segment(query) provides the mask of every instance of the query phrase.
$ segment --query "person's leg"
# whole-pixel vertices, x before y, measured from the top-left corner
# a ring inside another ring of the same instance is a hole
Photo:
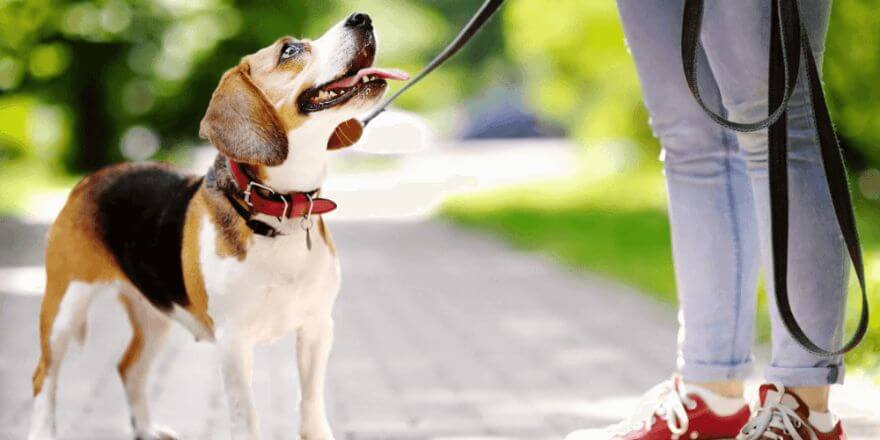
[[[789,111],[789,192],[790,202],[789,287],[795,314],[809,336],[825,347],[834,347],[840,341],[848,271],[848,262],[833,211],[816,140],[803,71]],[[767,116],[767,68],[770,10],[768,2],[761,0],[740,0],[735,2],[706,2],[702,41],[711,67],[719,86],[724,106],[734,121],[754,121]],[[840,358],[825,359],[809,353],[794,341],[782,324],[775,302],[771,297],[771,315],[773,335],[771,364],[766,370],[766,380],[795,388],[811,408],[821,411],[827,407],[828,385],[842,382],[843,366]],[[754,193],[768,292],[773,292],[770,237],[770,207],[767,177],[767,130],[738,134],[741,152],[746,162]],[[821,63],[830,10],[830,0],[804,0],[799,2],[816,58]]]
[[[644,407],[623,422],[601,429],[578,430],[568,435],[565,440],[629,439],[646,440],[677,438],[734,438],[749,419],[749,410],[744,401],[742,380],[751,369],[751,349],[754,325],[755,291],[759,266],[757,234],[749,182],[744,163],[736,153],[736,140],[706,117],[691,96],[682,75],[680,47],[683,0],[618,0],[618,7],[629,48],[635,60],[652,129],[660,141],[668,194],[673,253],[680,312],[678,367],[681,377],[662,383],[647,393],[643,401]],[[700,53],[701,82],[709,102],[720,106],[720,96],[704,55]]]
[[[683,76],[680,53],[682,1],[654,0],[619,0],[618,5],[629,47],[636,63],[645,104],[651,116],[650,124],[663,149],[663,160],[669,200],[669,210],[675,271],[680,308],[679,369],[685,381],[699,384],[725,395],[741,395],[743,378],[751,369],[756,284],[759,267],[757,233],[752,202],[753,198],[743,162],[737,153],[736,140],[705,116],[692,97]],[[720,107],[720,95],[702,52],[699,57],[700,82],[706,101]]]
[[[736,140],[706,118],[690,95],[681,70],[680,41],[683,0],[618,0],[618,7],[629,48],[635,60],[652,129],[660,141],[668,194],[673,253],[680,312],[678,367],[681,377],[659,384],[642,399],[644,407],[620,423],[601,429],[578,430],[568,435],[565,440],[629,439],[646,440],[677,438],[734,438],[749,419],[749,409],[743,400],[742,378],[750,371],[758,264],[758,247],[751,193],[744,163],[736,153]],[[720,106],[720,97],[704,55],[700,53],[701,79],[708,101]]]

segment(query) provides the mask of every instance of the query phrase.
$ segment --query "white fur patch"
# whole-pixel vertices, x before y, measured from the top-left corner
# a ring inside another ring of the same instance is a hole
[[[312,249],[306,249],[305,234],[298,224],[289,220],[278,226],[283,235],[272,238],[255,235],[249,243],[244,261],[240,261],[233,257],[219,257],[216,252],[217,230],[206,215],[202,222],[199,240],[201,266],[203,270],[205,286],[209,299],[209,313],[214,322],[217,344],[221,354],[224,382],[232,420],[233,437],[259,438],[259,430],[251,387],[253,344],[276,339],[292,331],[313,328],[315,322],[331,322],[330,315],[339,287],[339,272],[338,261],[316,230],[312,231]],[[323,408],[323,379],[331,341],[325,337],[320,349],[310,350],[311,367],[305,379],[313,396],[308,413],[303,412],[303,426],[321,427],[323,432],[329,432]]]
[[[326,83],[334,79],[349,67],[349,62],[357,53],[360,49],[357,45],[357,40],[349,28],[344,27],[346,20],[342,20],[327,31],[319,38],[311,43],[313,60],[314,60],[315,83],[320,84]]]
[[[207,328],[190,313],[185,309],[176,304],[175,303],[172,310],[169,314],[169,317],[176,321],[193,334],[197,341],[214,341],[215,338],[213,332]]]
[[[305,121],[301,126],[289,131],[287,135],[289,146],[288,154],[284,162],[277,166],[265,168],[266,174],[266,183],[276,191],[285,192],[308,192],[320,188],[326,176],[328,155],[327,142],[338,124],[344,119],[326,117],[320,113]]]
[[[273,238],[254,235],[247,251],[245,259],[240,261],[232,257],[219,257],[216,252],[217,231],[207,217],[203,220],[200,236],[200,262],[204,274],[205,288],[209,297],[209,313],[218,332],[236,332],[240,337],[257,342],[273,340],[286,334],[312,319],[329,317],[338,291],[340,278],[338,262],[315,228],[312,232],[312,250],[307,250],[305,242],[305,234],[294,221],[285,221],[281,228],[283,235]]]

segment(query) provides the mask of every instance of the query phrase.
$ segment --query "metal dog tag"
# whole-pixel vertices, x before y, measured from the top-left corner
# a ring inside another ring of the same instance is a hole
[[[312,245],[310,231],[314,225],[314,220],[311,218],[314,206],[314,197],[311,193],[306,193],[306,196],[309,202],[308,210],[304,217],[300,220],[300,224],[301,228],[305,231],[306,239],[306,246],[308,251],[311,251]]]
[[[311,251],[312,247],[312,243],[311,236],[310,232],[315,222],[309,217],[303,217],[300,221],[300,226],[305,232],[305,238],[306,246],[307,250]]]

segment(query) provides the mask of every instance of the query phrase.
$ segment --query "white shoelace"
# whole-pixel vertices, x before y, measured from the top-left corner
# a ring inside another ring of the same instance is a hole
[[[781,402],[786,392],[783,385],[776,385],[778,391],[772,395],[768,393],[764,405],[754,410],[749,422],[742,429],[736,440],[785,440],[789,436],[794,440],[806,440],[798,433],[798,428],[806,425],[803,419],[790,407]],[[807,425],[810,440],[817,440],[817,434]],[[772,431],[772,428],[781,430],[783,434]]]
[[[678,380],[678,390],[675,386],[676,378],[661,383],[652,388],[641,398],[638,409],[630,418],[609,427],[608,431],[615,434],[620,434],[650,428],[654,422],[656,417],[665,420],[670,431],[674,435],[680,435],[687,431],[689,420],[686,412],[695,408],[696,402],[688,396],[684,383]]]

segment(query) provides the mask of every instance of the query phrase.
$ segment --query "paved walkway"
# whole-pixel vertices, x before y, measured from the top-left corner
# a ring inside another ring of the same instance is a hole
[[[331,421],[338,439],[559,439],[573,427],[605,425],[633,406],[638,393],[665,377],[673,367],[673,311],[650,302],[631,290],[599,278],[573,274],[540,257],[515,251],[491,238],[461,230],[439,221],[413,222],[331,222],[343,261],[344,287],[336,309],[337,343],[331,361],[328,392]],[[110,297],[98,300],[90,313],[89,338],[83,350],[74,350],[63,368],[59,403],[61,440],[128,439],[127,411],[114,366],[130,334],[120,308]],[[225,403],[212,345],[195,343],[182,329],[176,328],[152,375],[150,388],[156,419],[178,430],[185,439],[228,439]],[[36,361],[38,296],[30,294],[20,279],[1,284],[18,293],[0,293],[0,440],[24,438],[29,412],[29,378]],[[287,338],[258,350],[255,381],[264,435],[270,439],[292,439],[297,431],[296,401],[297,397],[293,339]],[[39,273],[44,226],[2,220],[0,263],[11,280],[17,274]],[[879,415],[838,401],[854,440],[880,439]],[[870,388],[850,386],[837,396],[858,395],[863,406],[880,401]]]
[[[412,440],[559,439],[572,428],[613,423],[634,406],[639,394],[666,377],[673,368],[675,312],[615,282],[570,272],[542,257],[517,251],[492,238],[462,230],[429,217],[433,209],[449,193],[559,176],[575,171],[577,150],[561,140],[435,145],[413,154],[379,157],[348,151],[335,163],[325,190],[342,206],[328,220],[343,261],[343,289],[336,309],[337,335],[328,380],[329,413],[337,439]],[[30,376],[37,359],[37,317],[43,280],[42,250],[46,227],[67,195],[60,191],[29,204],[42,209],[26,213],[27,223],[0,218],[0,440],[23,440],[29,416]],[[59,404],[61,440],[119,440],[129,438],[127,410],[115,367],[131,333],[119,306],[112,298],[99,298],[90,312],[89,338],[83,350],[73,350],[62,370]],[[155,418],[192,440],[229,438],[225,404],[213,346],[195,343],[181,328],[175,328],[154,370],[150,387]],[[295,439],[297,388],[293,338],[286,338],[257,352],[255,386],[266,439]],[[856,379],[837,391],[835,406],[846,418],[853,440],[880,439],[880,392]],[[204,170],[214,153],[204,148],[194,158],[194,171]]]

